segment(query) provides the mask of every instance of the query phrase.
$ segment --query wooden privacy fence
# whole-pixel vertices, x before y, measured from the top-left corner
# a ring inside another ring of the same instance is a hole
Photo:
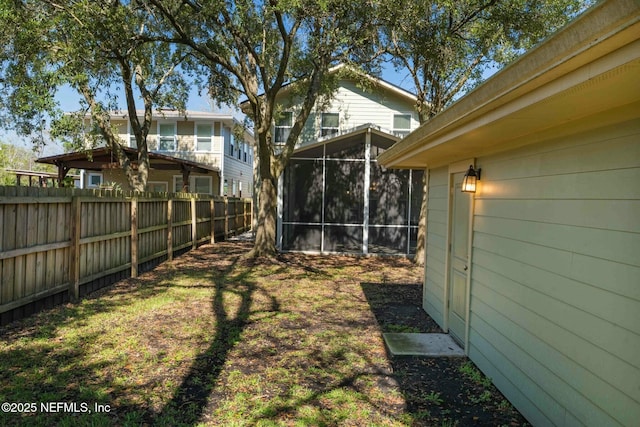
[[[244,232],[251,229],[251,200],[192,194],[143,193],[31,187],[0,187],[0,325],[28,315],[44,306],[50,306],[80,296],[105,285],[129,276],[135,277],[138,273],[199,245]]]

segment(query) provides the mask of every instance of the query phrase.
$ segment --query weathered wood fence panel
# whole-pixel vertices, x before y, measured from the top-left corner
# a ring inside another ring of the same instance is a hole
[[[39,301],[55,296],[56,302],[80,297],[82,287],[102,282],[109,277],[137,276],[139,266],[150,263],[154,265],[200,244],[207,243],[249,230],[251,226],[251,201],[247,199],[229,199],[221,197],[183,194],[116,192],[111,191],[24,187],[0,187],[0,323],[6,323],[37,310]]]

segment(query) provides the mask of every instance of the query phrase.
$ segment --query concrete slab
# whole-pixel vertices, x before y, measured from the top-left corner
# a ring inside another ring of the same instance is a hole
[[[464,351],[448,334],[426,333],[383,333],[383,337],[388,348],[392,355],[400,356],[401,355],[406,355],[432,357],[465,357]]]

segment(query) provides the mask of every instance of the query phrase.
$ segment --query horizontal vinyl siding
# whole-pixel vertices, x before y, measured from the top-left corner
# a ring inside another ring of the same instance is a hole
[[[252,179],[253,173],[251,164],[245,162],[229,156],[225,156],[224,174],[224,178],[228,180],[228,191],[230,195],[232,191],[232,187],[231,178],[236,182],[242,181],[242,197],[252,197],[252,193],[253,189],[252,184]]]
[[[365,124],[372,123],[388,131],[393,129],[393,114],[412,114],[411,130],[415,129],[420,125],[414,109],[415,102],[400,97],[384,90],[373,88],[367,91],[358,88],[354,82],[343,81],[327,106],[322,111],[315,111],[311,113],[300,135],[300,144],[315,142],[320,136],[320,122],[322,112],[340,113],[340,130],[343,132]]]
[[[448,168],[441,168],[428,171],[429,175],[429,186],[428,191],[427,214],[426,256],[425,275],[425,283],[423,301],[423,307],[440,326],[444,328],[445,287],[446,267],[446,259],[448,192],[448,183],[449,179]]]
[[[640,415],[640,249],[640,119],[622,124],[476,160],[482,170],[481,188],[475,197],[469,355],[532,422],[542,425],[636,425]]]

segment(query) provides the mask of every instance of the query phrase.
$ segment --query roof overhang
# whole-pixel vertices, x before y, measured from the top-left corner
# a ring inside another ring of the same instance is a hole
[[[68,169],[73,168],[97,171],[120,168],[116,155],[109,148],[103,147],[93,149],[40,158],[35,161],[39,163],[50,164],[57,166],[62,166]],[[220,172],[218,167],[208,165],[188,160],[174,157],[154,152],[149,152],[149,167],[153,170],[186,171],[207,174],[213,172]],[[138,151],[132,148],[122,147],[125,153],[135,168],[138,163]]]
[[[311,151],[324,145],[342,145],[347,146],[355,142],[363,141],[361,139],[370,133],[371,144],[385,149],[390,147],[401,138],[383,131],[379,126],[372,124],[366,124],[336,136],[315,142],[302,145],[294,150],[292,157],[304,157],[305,151]]]
[[[640,3],[634,0],[614,0],[596,5],[562,30],[489,79],[475,90],[436,116],[377,158],[386,167],[407,168],[436,167],[464,159],[481,156],[569,134],[640,117]]]

